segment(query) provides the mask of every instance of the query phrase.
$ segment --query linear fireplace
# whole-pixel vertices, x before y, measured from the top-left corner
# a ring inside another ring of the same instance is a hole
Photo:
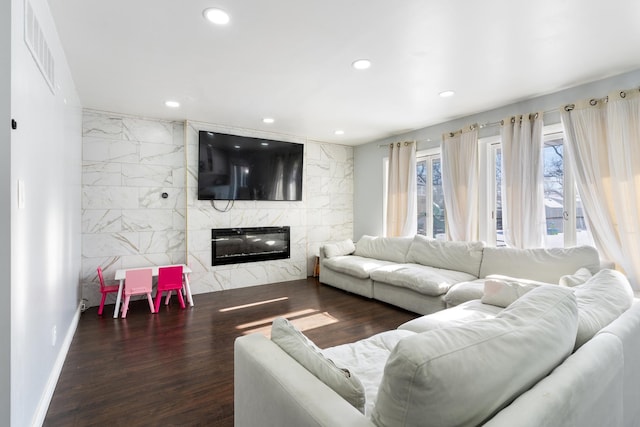
[[[266,227],[234,228],[212,229],[212,266],[242,263],[258,261],[282,259],[290,258],[290,226],[282,227]]]

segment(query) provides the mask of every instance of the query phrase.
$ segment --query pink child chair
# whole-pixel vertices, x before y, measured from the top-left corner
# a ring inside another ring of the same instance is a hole
[[[165,300],[165,305],[169,305],[171,294],[172,296],[172,291],[170,290],[169,290],[166,295]],[[183,280],[183,287],[182,287],[181,291],[186,298],[187,295],[186,286],[186,285]],[[189,280],[191,274],[187,274],[183,276],[183,278],[184,279]],[[180,292],[180,291],[176,291],[179,292]]]
[[[98,265],[97,270],[100,286],[100,291],[102,295],[100,305],[98,311],[98,315],[102,315],[104,306],[106,299],[107,294],[112,293],[117,293],[120,285],[105,285],[102,269]]]
[[[160,301],[162,297],[162,293],[166,290],[170,296],[171,290],[176,290],[179,300],[181,308],[185,309],[185,304],[181,290],[183,286],[183,271],[182,266],[173,266],[169,267],[160,267],[158,273],[157,290],[155,300],[155,312],[159,312]],[[165,304],[166,306],[169,302],[167,297]]]
[[[152,290],[152,269],[141,269],[137,270],[128,270],[125,275],[124,291],[125,297],[122,312],[122,318],[126,318],[131,295],[137,295],[146,294],[151,313],[154,313],[154,308],[151,294]]]

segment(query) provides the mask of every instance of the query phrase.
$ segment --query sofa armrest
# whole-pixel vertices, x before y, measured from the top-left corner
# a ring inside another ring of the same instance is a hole
[[[234,423],[235,427],[271,426],[275,427],[288,426],[320,426],[375,427],[372,422],[340,396],[300,365],[273,342],[261,334],[250,334],[236,339],[234,347]]]
[[[560,365],[548,376],[521,395],[484,425],[488,427],[511,427],[516,425],[520,427],[599,427],[604,426],[619,427],[623,426],[623,353],[621,340],[610,334],[600,334],[589,341]]]

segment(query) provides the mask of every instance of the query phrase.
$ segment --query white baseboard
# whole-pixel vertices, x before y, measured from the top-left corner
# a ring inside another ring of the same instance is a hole
[[[47,412],[66,358],[76,330],[81,312],[82,300],[77,309],[73,319],[62,344],[54,365],[52,369],[44,391],[42,395],[36,411],[32,419],[32,427],[38,427],[43,425]]]

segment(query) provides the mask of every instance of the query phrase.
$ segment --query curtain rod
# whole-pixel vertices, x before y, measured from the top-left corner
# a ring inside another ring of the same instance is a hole
[[[481,129],[483,128],[497,126],[502,124],[502,120],[499,121],[482,123],[480,124],[474,124],[470,126],[471,130],[475,126]],[[559,112],[561,110],[558,108],[554,108],[552,109],[543,111],[543,115],[551,113]],[[432,142],[432,138],[428,138],[423,140],[416,140],[416,143],[428,142]],[[391,143],[386,143],[384,144],[379,144],[377,148],[388,148]],[[460,130],[453,132],[454,134]]]
[[[387,148],[391,145],[398,143],[404,142],[406,146],[409,143],[413,143],[417,144],[423,142],[430,142],[433,140],[430,138],[428,138],[424,140],[399,141],[380,144],[379,143],[378,148]]]
[[[501,121],[489,122],[477,125],[480,128],[482,128],[494,126],[501,125],[503,124],[503,120],[499,120]],[[556,108],[552,109],[543,111],[543,115],[556,112],[559,112],[560,110],[559,108]]]

